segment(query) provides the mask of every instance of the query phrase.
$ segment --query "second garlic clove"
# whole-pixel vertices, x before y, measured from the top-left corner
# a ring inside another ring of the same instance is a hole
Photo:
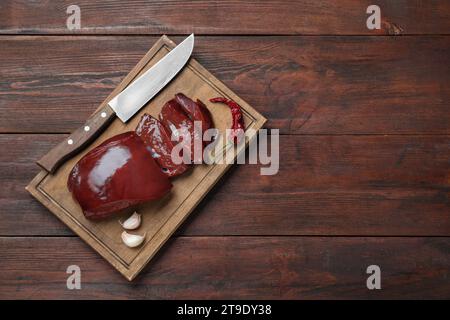
[[[145,233],[142,237],[141,235],[130,234],[125,231],[123,231],[121,235],[122,240],[125,245],[131,248],[133,248],[138,246],[142,244],[145,238]]]
[[[141,216],[139,213],[135,212],[127,219],[123,223],[119,221],[123,228],[127,230],[132,230],[136,229],[140,226],[141,222]]]

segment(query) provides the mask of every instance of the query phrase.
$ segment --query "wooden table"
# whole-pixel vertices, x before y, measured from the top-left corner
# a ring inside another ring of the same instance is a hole
[[[3,0],[0,4],[0,250],[0,298],[150,298],[271,298],[276,299],[335,298],[450,298],[450,1],[377,1],[382,13],[381,30],[368,30],[366,8],[372,1],[255,1],[75,1],[81,9],[81,30],[71,32],[66,28],[67,8],[73,1],[24,1]],[[232,89],[268,118],[267,128],[280,128],[281,160],[279,175],[259,176],[259,165],[235,166],[136,280],[130,283],[69,230],[25,191],[24,187],[38,171],[34,162],[71,131],[77,128],[128,72],[162,33],[169,34],[176,42],[190,32],[196,32],[195,58]],[[74,263],[82,269],[82,290],[68,290],[66,268]],[[381,267],[381,290],[368,290],[366,269],[370,264]]]

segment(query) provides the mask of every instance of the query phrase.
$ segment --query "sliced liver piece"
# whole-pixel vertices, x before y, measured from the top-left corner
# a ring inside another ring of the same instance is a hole
[[[136,133],[144,142],[151,153],[151,154],[163,171],[168,177],[173,177],[181,175],[189,169],[189,166],[182,163],[180,164],[175,164],[171,156],[171,153],[175,143],[171,141],[171,135],[160,121],[148,114],[144,114],[141,119],[141,120],[136,128]]]
[[[194,124],[187,114],[183,110],[179,103],[174,98],[164,105],[159,115],[160,120],[169,132],[174,135],[179,137],[179,141],[173,143],[178,144],[179,142],[186,141],[190,138],[190,145],[185,145],[183,152],[188,152],[190,155],[190,162],[202,163],[202,158],[203,144],[201,134],[201,130],[194,130]],[[197,144],[197,150],[196,154],[194,151]],[[194,155],[198,156],[195,159]]]
[[[175,94],[175,99],[184,111],[189,117],[193,122],[197,121],[201,122],[202,126],[202,132],[204,132],[208,129],[212,127],[212,120],[211,115],[205,104],[199,100],[195,102],[186,96],[182,93]]]

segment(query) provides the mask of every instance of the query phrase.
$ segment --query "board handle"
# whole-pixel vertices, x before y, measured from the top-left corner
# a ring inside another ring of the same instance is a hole
[[[85,146],[99,135],[115,117],[115,113],[108,105],[98,112],[97,112],[88,119],[84,125],[75,131],[67,138],[61,142],[40,159],[37,163],[42,168],[50,173],[54,173],[57,168],[67,159],[82,150]]]

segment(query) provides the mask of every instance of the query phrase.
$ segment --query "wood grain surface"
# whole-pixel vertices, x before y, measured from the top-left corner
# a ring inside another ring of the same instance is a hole
[[[448,104],[450,97],[450,69],[448,61],[450,54],[450,37],[433,37],[355,37],[196,37],[195,58],[212,73],[269,119],[267,127],[280,129],[283,134],[450,134],[450,116]],[[158,37],[0,37],[0,68],[0,132],[71,132],[80,126],[126,75]]]
[[[0,32],[10,34],[65,34],[69,33],[88,34],[188,34],[194,32],[198,34],[328,34],[332,35],[375,34],[397,35],[402,34],[448,34],[450,30],[450,4],[447,0],[427,1],[399,1],[379,0],[375,3],[381,8],[382,18],[381,30],[371,31],[366,26],[366,8],[375,2],[368,0],[342,0],[338,1],[328,0],[305,0],[301,1],[283,0],[202,0],[198,1],[172,0],[155,1],[129,0],[125,1],[115,0],[77,0],[76,4],[81,8],[81,31],[69,31],[66,26],[66,8],[75,3],[70,0],[48,1],[25,1],[3,0],[0,5]]]
[[[365,298],[370,299],[429,298],[450,299],[450,85],[450,1],[377,1],[382,15],[381,30],[367,30],[366,25],[368,0],[240,1],[158,1],[80,0],[82,29],[70,32],[66,27],[66,8],[72,1],[19,1],[5,0],[0,2],[0,228],[0,298],[126,299],[193,298],[321,299]],[[276,177],[261,177],[258,166],[235,166],[225,177],[137,279],[130,284],[27,193],[24,188],[39,169],[32,164],[82,123],[140,59],[162,33],[168,33],[177,42],[190,32],[196,32],[195,58],[234,91],[269,119],[267,127],[281,129],[280,172]],[[76,263],[82,267],[82,290],[66,290],[66,267]],[[382,290],[367,290],[365,268],[376,263],[382,268]]]
[[[297,136],[287,135],[280,138],[280,172],[274,176],[259,176],[261,166],[247,165],[236,166],[202,203],[178,234],[191,235],[394,235],[433,235],[450,236],[449,170],[450,142],[448,136]],[[24,188],[39,170],[32,162],[46,152],[56,142],[60,141],[65,135],[2,134],[0,138],[0,145],[14,146],[10,152],[0,153],[0,183],[3,187],[0,196],[3,220],[0,224],[0,235],[65,235],[71,233],[53,217],[49,217],[49,212],[31,198]]]
[[[310,237],[179,237],[172,239],[134,282],[129,283],[107,263],[77,238],[19,238],[0,238],[0,250],[6,254],[0,261],[0,282],[2,286],[0,298],[7,299],[12,296],[24,299],[60,298],[69,299],[222,299],[295,299],[351,298],[358,299],[383,298],[441,298],[450,296],[450,287],[444,285],[448,280],[450,242],[448,238],[424,238]],[[382,290],[366,290],[366,267],[376,263],[383,269]],[[66,267],[71,264],[78,264],[83,271],[81,290],[66,290]]]

